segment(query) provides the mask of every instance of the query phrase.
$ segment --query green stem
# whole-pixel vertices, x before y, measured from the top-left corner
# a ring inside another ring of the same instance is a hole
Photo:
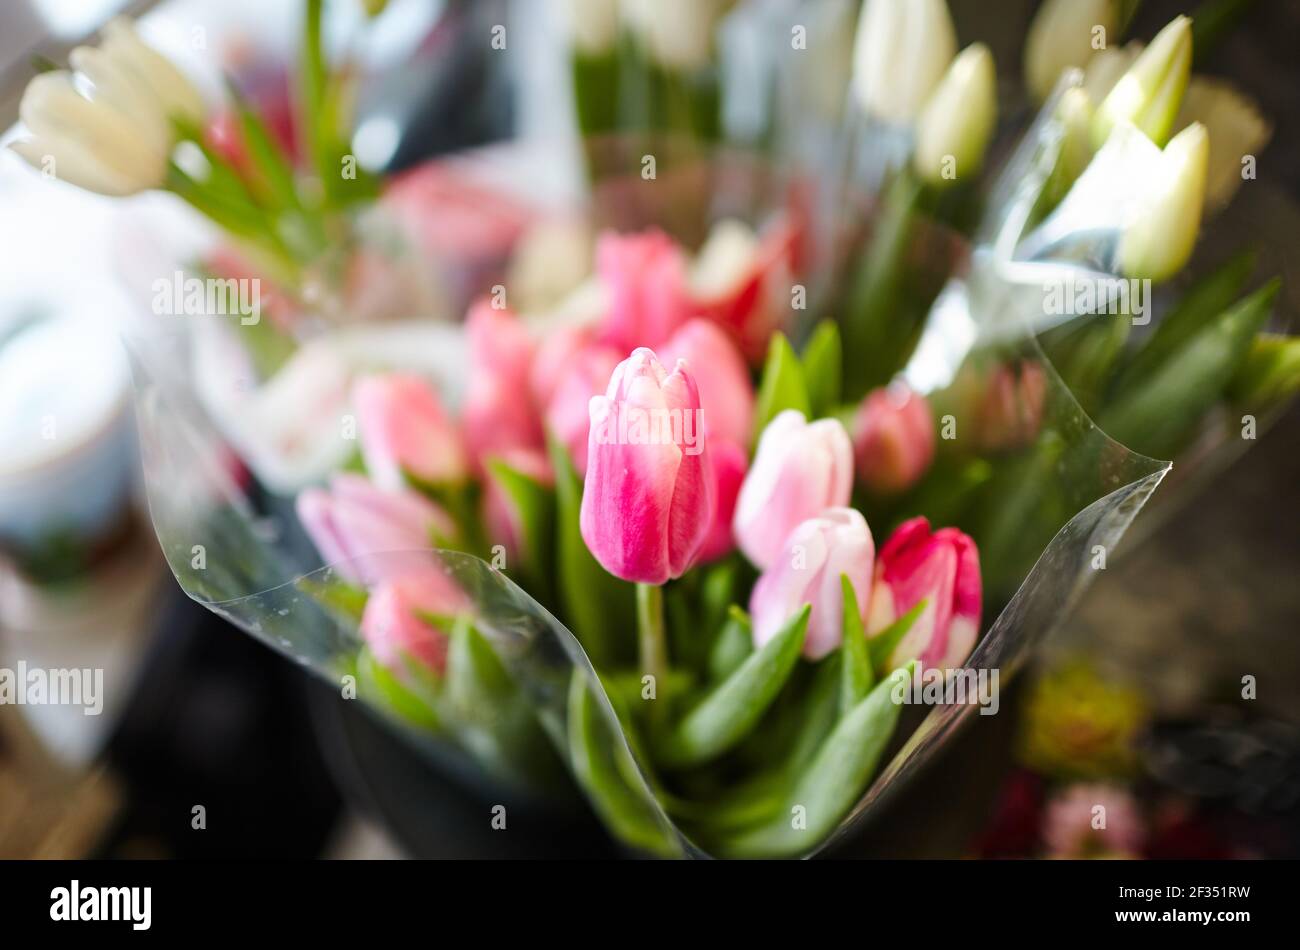
[[[664,623],[663,592],[660,586],[640,583],[636,585],[637,595],[637,617],[639,653],[642,673],[653,678],[655,697],[650,712],[652,722],[659,723],[663,722],[667,687],[668,659]]]

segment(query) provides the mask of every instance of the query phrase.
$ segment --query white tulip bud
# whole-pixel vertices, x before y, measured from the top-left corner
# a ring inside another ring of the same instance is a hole
[[[714,46],[714,36],[719,22],[730,7],[732,0],[622,0],[626,22],[658,64],[673,70],[688,71],[703,68],[710,63]]]
[[[953,62],[923,110],[917,122],[914,166],[920,177],[933,184],[941,184],[961,176],[973,175],[979,170],[996,122],[996,74],[991,51],[983,43],[976,43],[964,50]]]
[[[853,85],[856,98],[867,114],[887,122],[908,123],[914,121],[942,78],[956,51],[955,31],[945,0],[867,0],[861,12],[855,43]]]
[[[1209,144],[1205,126],[1195,123],[1176,135],[1163,150],[1158,160],[1151,167],[1141,202],[1121,238],[1118,255],[1120,267],[1125,276],[1161,281],[1173,276],[1182,268],[1190,256],[1196,241],[1205,197]]]
[[[1084,68],[1099,49],[1098,42],[1106,43],[1118,30],[1118,9],[1115,0],[1045,0],[1035,16],[1028,31],[1024,54],[1026,83],[1032,95],[1041,103],[1051,93],[1062,72],[1069,68]]]
[[[1260,112],[1254,102],[1226,81],[1201,77],[1192,77],[1175,125],[1179,129],[1197,121],[1206,127],[1209,140],[1206,204],[1208,211],[1217,210],[1228,203],[1243,180],[1243,158],[1256,154],[1266,146],[1272,134],[1272,125]]]
[[[1171,132],[1189,78],[1192,56],[1191,20],[1181,15],[1165,27],[1119,80],[1100,105],[1093,123],[1093,145],[1099,148],[1105,141],[1117,122],[1130,122],[1158,145],[1163,145]]]
[[[563,0],[570,35],[575,49],[586,54],[598,55],[612,50],[617,40],[619,25],[619,0]]]

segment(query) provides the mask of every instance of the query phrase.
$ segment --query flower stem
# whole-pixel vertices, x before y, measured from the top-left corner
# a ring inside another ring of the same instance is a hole
[[[666,637],[663,616],[663,589],[656,585],[638,583],[636,587],[637,593],[637,617],[639,654],[642,673],[653,678],[654,688],[654,697],[650,712],[651,723],[663,723],[666,696],[668,664]]]

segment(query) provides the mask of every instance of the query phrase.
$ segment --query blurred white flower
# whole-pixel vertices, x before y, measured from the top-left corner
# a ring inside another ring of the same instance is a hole
[[[1171,132],[1190,74],[1192,55],[1191,20],[1181,15],[1169,23],[1141,53],[1100,103],[1093,123],[1093,144],[1099,148],[1119,121],[1131,123],[1158,145],[1163,145]]]
[[[916,118],[943,76],[956,52],[955,30],[945,0],[867,0],[861,12],[855,44],[853,86],[858,102],[869,115],[888,122],[909,123]]]
[[[29,83],[20,103],[20,116],[31,136],[13,143],[11,147],[32,165],[72,184],[107,195],[127,195],[163,184],[176,135],[173,118],[199,124],[204,116],[202,99],[187,79],[165,58],[141,41],[126,19],[117,19],[105,26],[101,46],[74,48],[69,60],[77,75],[63,70],[40,74]]]
[[[574,46],[578,51],[589,54],[599,54],[609,51],[616,43],[619,26],[619,12],[620,0],[561,0]]]
[[[1085,70],[1083,87],[1094,107],[1103,102],[1119,80],[1130,68],[1144,49],[1144,44],[1139,41],[1133,41],[1121,47],[1112,47],[1099,51],[1089,61]]]
[[[728,10],[734,0],[623,0],[622,7],[627,24],[643,43],[652,58],[660,65],[671,69],[687,71],[702,68],[710,63],[718,23]]]
[[[1178,129],[1198,121],[1208,132],[1209,148],[1206,194],[1207,211],[1214,211],[1227,204],[1243,180],[1243,158],[1257,153],[1265,147],[1272,135],[1272,124],[1260,112],[1253,101],[1226,81],[1202,77],[1192,77],[1175,124]]]
[[[1160,281],[1171,277],[1181,269],[1190,256],[1197,237],[1205,197],[1209,144],[1205,126],[1195,122],[1173,138],[1148,170],[1139,199],[1140,204],[1121,238],[1118,252],[1120,269],[1126,276]]]
[[[996,122],[996,75],[993,58],[987,46],[978,42],[964,50],[953,62],[921,113],[917,123],[914,166],[920,176],[934,185],[976,173],[979,169]]]
[[[1032,95],[1040,102],[1048,97],[1063,71],[1071,67],[1084,68],[1098,51],[1107,47],[1097,45],[1098,41],[1107,45],[1111,35],[1118,32],[1119,13],[1117,0],[1045,0],[1033,19],[1027,35],[1024,53],[1026,83]]]

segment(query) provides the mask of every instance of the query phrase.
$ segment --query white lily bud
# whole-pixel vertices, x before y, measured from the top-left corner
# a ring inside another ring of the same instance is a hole
[[[596,55],[606,53],[615,46],[619,28],[619,0],[562,0],[574,49],[585,54]]]
[[[888,122],[907,123],[914,121],[942,78],[956,52],[955,28],[944,0],[867,0],[861,12],[855,43],[853,86],[858,103],[869,115]]]
[[[30,82],[20,102],[20,116],[32,137],[12,143],[12,148],[34,166],[78,186],[107,195],[126,195],[162,185],[175,141],[173,118],[199,124],[205,114],[199,93],[168,60],[138,39],[127,20],[119,19],[108,24],[99,48],[80,47],[72,51],[70,62],[86,82],[78,84],[70,71],[56,71],[39,75]]]
[[[963,175],[973,175],[979,170],[996,121],[996,74],[991,51],[981,42],[971,45],[956,57],[921,113],[917,123],[914,167],[921,177],[932,184],[943,184]]]
[[[1191,20],[1181,15],[1166,26],[1118,81],[1099,106],[1093,127],[1093,146],[1100,148],[1117,122],[1130,122],[1158,145],[1163,145],[1171,132],[1189,78],[1192,56]]]
[[[623,8],[627,24],[643,43],[652,58],[660,65],[674,70],[689,71],[707,66],[711,60],[714,46],[714,35],[719,22],[730,7],[732,0],[623,0]]]
[[[1260,112],[1253,101],[1226,81],[1199,77],[1192,77],[1175,125],[1180,128],[1197,121],[1206,127],[1209,140],[1206,205],[1209,212],[1227,205],[1245,177],[1245,159],[1256,154],[1265,147],[1272,135],[1272,125]]]
[[[1176,135],[1163,150],[1159,160],[1152,167],[1141,203],[1121,239],[1118,253],[1120,269],[1127,276],[1159,281],[1171,277],[1182,268],[1190,256],[1196,240],[1204,202],[1209,149],[1208,135],[1203,125],[1194,123]]]
[[[1064,70],[1071,68],[1085,68],[1098,50],[1105,49],[1111,35],[1118,31],[1118,8],[1115,0],[1045,0],[1033,19],[1027,35],[1024,54],[1026,83],[1032,95],[1040,102],[1046,100]]]

